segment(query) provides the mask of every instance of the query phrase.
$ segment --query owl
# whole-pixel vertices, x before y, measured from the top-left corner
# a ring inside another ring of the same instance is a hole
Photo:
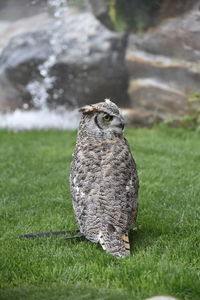
[[[71,166],[70,180],[70,184],[73,201],[73,207],[76,219],[81,233],[90,241],[100,244],[105,251],[117,257],[123,257],[130,254],[130,248],[128,232],[136,220],[138,204],[138,194],[139,184],[135,162],[132,156],[128,143],[123,134],[124,124],[124,120],[117,105],[108,99],[104,101],[96,104],[85,106],[80,109],[82,115],[79,126],[76,145]]]

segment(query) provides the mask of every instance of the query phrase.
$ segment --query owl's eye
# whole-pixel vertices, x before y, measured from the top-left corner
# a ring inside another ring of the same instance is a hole
[[[111,121],[113,118],[113,116],[108,115],[110,114],[105,114],[107,115],[104,115],[103,120],[107,121]]]

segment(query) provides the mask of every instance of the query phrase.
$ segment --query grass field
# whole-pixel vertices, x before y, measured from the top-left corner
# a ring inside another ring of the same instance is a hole
[[[56,237],[28,240],[17,239],[20,234],[34,232],[69,229],[75,229],[76,225],[73,213],[69,188],[68,178],[72,151],[75,144],[76,132],[48,131],[35,131],[15,133],[0,130],[0,211],[1,215],[0,238],[0,282],[1,286],[0,299],[41,299],[102,299],[128,299],[139,300],[155,295],[171,295],[181,299],[200,299],[199,241],[200,191],[200,138],[197,133],[183,130],[166,128],[162,126],[150,130],[146,129],[128,130],[126,134],[137,162],[140,180],[140,206],[138,219],[135,230],[130,233],[132,251],[131,256],[124,259],[117,259],[105,253],[100,246],[83,239],[66,241]]]

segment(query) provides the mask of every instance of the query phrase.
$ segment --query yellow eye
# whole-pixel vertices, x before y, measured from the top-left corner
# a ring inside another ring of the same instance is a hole
[[[103,120],[107,121],[111,121],[113,118],[113,116],[108,115],[107,113],[103,118]]]

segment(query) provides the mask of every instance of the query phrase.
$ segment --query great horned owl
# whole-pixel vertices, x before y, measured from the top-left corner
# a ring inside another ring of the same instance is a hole
[[[139,185],[135,162],[133,158],[127,141],[123,135],[124,120],[116,104],[107,99],[103,102],[86,106],[80,109],[82,116],[79,127],[77,140],[72,162],[71,167],[70,181],[74,212],[81,232],[86,238],[93,242],[100,243],[103,249],[115,256],[122,257],[128,255],[130,251],[128,232],[136,220],[138,201],[138,191]]]

